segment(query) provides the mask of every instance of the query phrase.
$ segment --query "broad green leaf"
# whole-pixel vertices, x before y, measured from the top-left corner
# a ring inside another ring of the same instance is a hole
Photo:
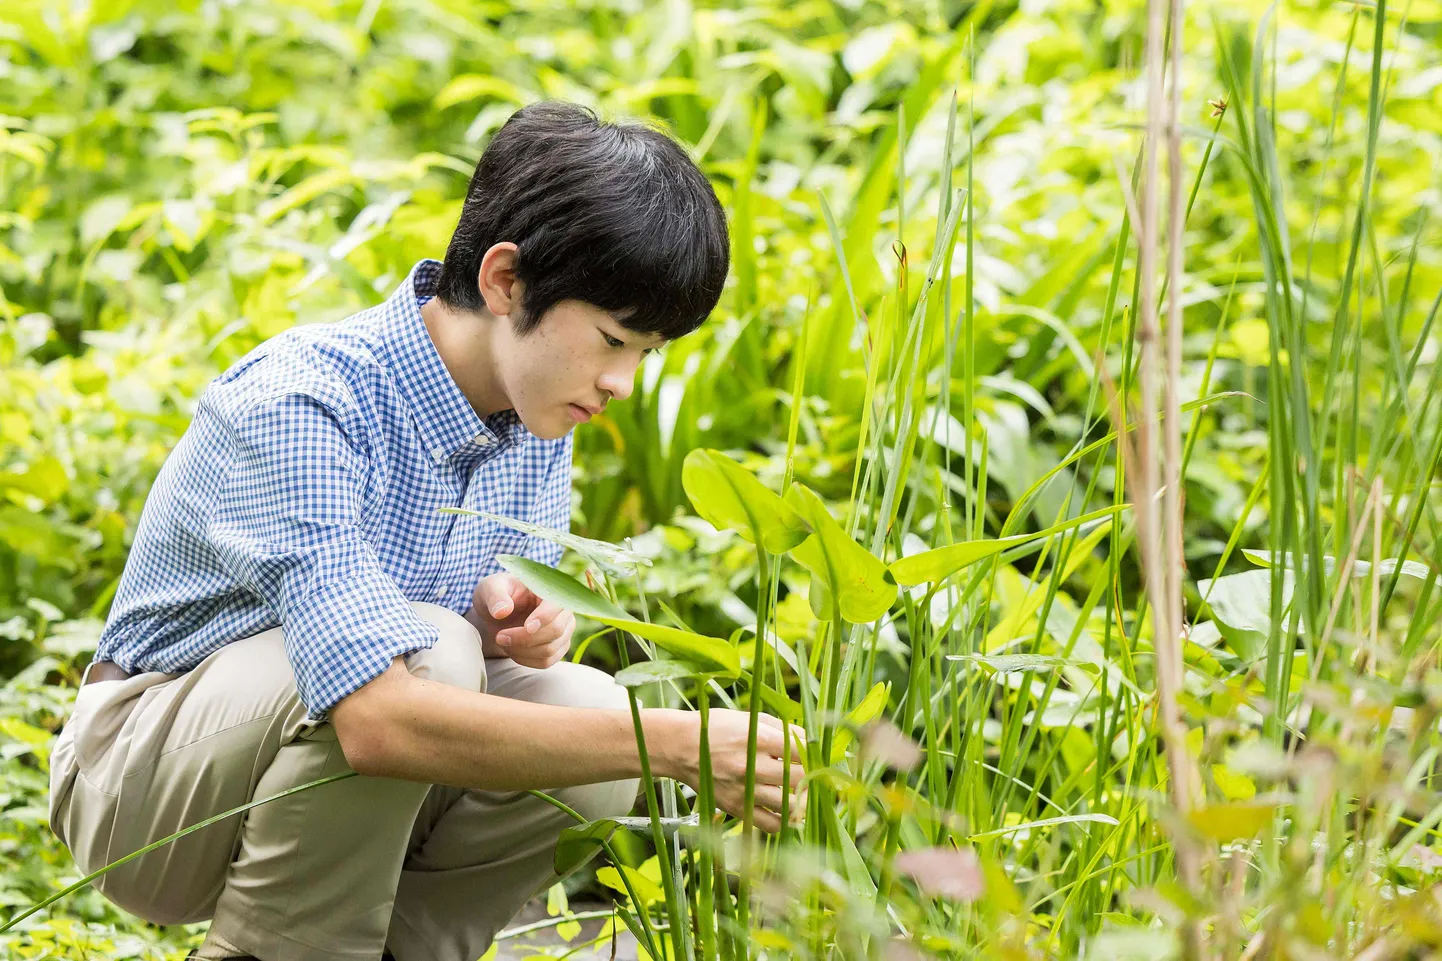
[[[760,690],[763,705],[777,717],[785,722],[799,724],[803,721],[803,710],[801,705],[784,694],[768,686]]]
[[[883,563],[849,536],[835,520],[819,497],[802,483],[794,483],[788,491],[785,499],[809,520],[813,534],[791,551],[793,558],[814,574],[813,588],[818,580],[838,601],[842,618],[853,623],[870,623],[887,612],[896,598],[897,588]]]
[[[596,872],[596,879],[610,889],[629,896],[630,892],[626,890],[626,881],[630,882],[642,904],[636,906],[643,907],[650,904],[661,904],[665,902],[666,896],[660,885],[633,868],[626,867],[623,863],[619,868],[606,866]],[[627,881],[620,880],[623,871]]]
[[[603,819],[566,828],[559,834],[553,857],[553,869],[558,878],[564,878],[587,862],[603,849],[603,844],[621,827],[614,819]]]
[[[553,601],[574,612],[607,623],[611,620],[633,621],[628,613],[568,575],[547,565],[519,555],[500,555],[496,559],[504,568],[514,574],[537,595]]]
[[[646,817],[614,817],[600,819],[564,829],[559,836],[553,858],[553,868],[558,877],[564,877],[584,864],[602,849],[604,843],[618,830],[625,829],[641,835],[650,835],[651,821]],[[663,836],[669,839],[680,830],[699,826],[699,817],[693,814],[685,817],[660,819]]]
[[[763,485],[747,470],[719,451],[699,448],[690,452],[683,461],[682,481],[686,493],[697,513],[718,528],[734,530],[751,543],[759,541],[768,552],[778,554],[792,549],[806,539],[810,532],[806,519],[796,509]]]
[[[514,574],[533,592],[570,610],[607,625],[628,631],[653,642],[673,655],[696,662],[704,669],[735,677],[741,673],[739,654],[726,640],[639,620],[562,572],[533,560],[516,555],[501,555],[496,559],[507,570]]]
[[[741,672],[739,652],[724,639],[718,638],[644,621],[630,617],[620,618],[593,616],[594,620],[628,631],[654,643],[674,656],[695,662],[702,670],[728,678],[736,678]]]
[[[897,583],[908,586],[941,580],[976,562],[1011,548],[1021,546],[1113,515],[1130,506],[1123,504],[1091,512],[1041,531],[995,539],[966,541],[899,559],[890,564],[890,570]]]
[[[1256,791],[1255,783],[1246,775],[1235,771],[1226,765],[1218,763],[1211,765],[1210,769],[1214,780],[1218,788],[1227,799],[1233,801],[1245,801],[1255,796]]]
[[[1246,571],[1213,579],[1198,580],[1197,586],[1202,598],[1209,606],[1217,628],[1232,650],[1245,662],[1255,661],[1265,652],[1271,625],[1271,570],[1263,569]],[[1290,605],[1293,588],[1293,573],[1285,570],[1282,599],[1284,613]]]
[[[684,660],[651,661],[647,660],[632,664],[616,672],[614,679],[621,687],[637,687],[656,682],[702,676],[706,673],[704,669]]]
[[[69,488],[69,478],[63,466],[56,458],[47,455],[38,459],[22,472],[0,471],[0,489],[11,488],[39,498],[47,504],[51,504],[58,500]]]
[[[1187,818],[1191,825],[1207,837],[1217,841],[1231,841],[1238,838],[1251,838],[1266,827],[1271,821],[1277,809],[1277,804],[1235,801],[1200,807],[1188,813]]]

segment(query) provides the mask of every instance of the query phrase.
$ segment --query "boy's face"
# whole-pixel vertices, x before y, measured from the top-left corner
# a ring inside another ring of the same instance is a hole
[[[547,312],[531,333],[519,338],[508,322],[497,325],[493,347],[498,375],[520,420],[530,432],[543,439],[558,439],[614,400],[625,400],[632,392],[637,369],[646,355],[667,343],[660,335],[631,332],[604,310],[578,300],[564,300]]]

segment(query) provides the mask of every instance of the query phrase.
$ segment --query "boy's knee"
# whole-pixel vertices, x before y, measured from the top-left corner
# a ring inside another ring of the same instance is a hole
[[[557,683],[564,685],[565,691],[553,702],[575,707],[616,709],[629,711],[629,700],[626,690],[616,683],[612,676],[596,668],[563,660],[549,669],[548,673],[555,675]]]
[[[563,662],[552,667],[550,671],[562,670],[567,689],[564,700],[569,706],[629,710],[629,700],[626,690],[615,682],[611,675],[594,668],[569,662]],[[564,791],[566,802],[587,820],[626,816],[632,812],[640,786],[640,779],[626,779],[582,785]]]
[[[413,652],[405,657],[407,667],[414,676],[474,691],[484,691],[486,687],[486,671],[480,636],[474,626],[459,614],[438,605],[422,602],[412,602],[411,606],[417,614],[438,629],[439,637],[430,649]]]
[[[562,789],[557,792],[558,797],[588,821],[611,817],[623,817],[632,813],[640,787],[640,779],[625,779],[583,785]]]

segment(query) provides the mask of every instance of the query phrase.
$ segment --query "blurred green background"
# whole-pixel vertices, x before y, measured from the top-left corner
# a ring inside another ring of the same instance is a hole
[[[869,364],[894,352],[874,323],[914,301],[938,234],[942,192],[972,177],[971,272],[958,245],[929,307],[958,316],[968,289],[974,297],[968,425],[938,343],[928,343],[921,374],[892,387],[931,412],[925,458],[966,458],[968,435],[987,442],[985,494],[959,468],[914,474],[891,556],[916,550],[968,503],[993,534],[1024,494],[1069,452],[1107,430],[1094,359],[1119,380],[1124,352],[1116,330],[1130,301],[1135,248],[1118,249],[1144,108],[1142,4],[1088,0],[716,3],[249,0],[6,0],[0,11],[0,714],[0,901],[9,916],[75,873],[45,825],[45,756],[107,611],[148,487],[209,380],[260,341],[293,325],[336,320],[381,300],[419,257],[442,257],[471,171],[490,134],[520,105],[540,99],[576,100],[611,118],[652,117],[682,141],[712,180],[731,220],[734,248],[728,288],[710,323],[643,366],[633,398],[577,431],[574,530],[630,545],[654,560],[641,583],[697,629],[723,636],[755,620],[753,549],[695,517],[681,487],[681,459],[698,445],[730,451],[779,488],[791,414],[797,410],[796,476],[842,507],[851,495]],[[1270,112],[1302,335],[1315,351],[1298,366],[1319,412],[1334,419],[1323,486],[1343,490],[1344,465],[1379,468],[1398,517],[1430,494],[1428,378],[1437,365],[1436,334],[1422,338],[1442,276],[1435,219],[1442,148],[1442,1],[1389,5],[1379,71],[1373,72],[1373,6],[1302,1],[1271,8],[1262,101]],[[1269,366],[1274,348],[1252,185],[1236,150],[1218,44],[1231,44],[1246,77],[1268,4],[1247,2],[1190,9],[1183,51],[1184,180],[1209,156],[1186,226],[1184,402],[1202,391],[1243,391],[1200,418],[1185,484],[1189,611],[1202,611],[1193,578],[1209,577],[1227,545],[1266,547],[1269,500],[1247,504],[1268,463]],[[127,918],[87,891],[61,906],[9,948],[14,957],[89,957],[85,938],[102,938],[111,957],[176,957],[195,931],[162,931]],[[1012,526],[1037,528],[1112,500],[1115,466],[1070,465],[1026,502]],[[1038,631],[1035,606],[1017,606],[1037,562],[1024,558],[999,569],[991,623]],[[1105,570],[1130,598],[1140,587],[1134,562],[1078,557],[1064,584],[1079,599]],[[814,630],[801,576],[785,573],[777,626],[782,637]],[[1354,508],[1324,498],[1325,543],[1345,555]],[[1376,165],[1356,267],[1353,231],[1368,156]],[[1078,952],[1103,925],[1098,909],[1057,943]],[[1381,413],[1395,397],[1423,405],[1382,433]],[[1432,549],[1431,506],[1418,536],[1391,553]],[[882,625],[882,649],[903,649],[911,634]],[[960,117],[946,170],[942,165],[953,102]],[[798,382],[798,339],[809,312],[811,337]],[[1112,314],[1103,309],[1115,276],[1124,278]],[[1339,324],[1346,351],[1328,351]]]

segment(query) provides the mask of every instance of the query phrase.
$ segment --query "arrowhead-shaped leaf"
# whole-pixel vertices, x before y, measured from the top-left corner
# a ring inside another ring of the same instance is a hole
[[[600,819],[564,829],[558,839],[553,858],[553,868],[558,877],[564,877],[583,865],[602,849],[603,844],[620,828],[640,834],[649,834],[651,821],[647,818],[631,817],[613,817]],[[699,826],[699,817],[694,814],[686,817],[660,819],[663,836],[670,839],[677,831]]]
[[[832,516],[818,495],[802,484],[796,482],[787,492],[786,500],[810,522],[813,534],[790,552],[793,558],[813,573],[825,588],[839,603],[842,618],[853,623],[870,623],[885,614],[896,600],[897,588],[883,563],[849,536]]]
[[[718,528],[734,530],[751,543],[759,543],[770,553],[784,553],[804,541],[810,532],[805,518],[779,496],[767,488],[751,473],[721,452],[699,447],[689,453],[683,463],[682,481],[687,495],[698,514]]]

